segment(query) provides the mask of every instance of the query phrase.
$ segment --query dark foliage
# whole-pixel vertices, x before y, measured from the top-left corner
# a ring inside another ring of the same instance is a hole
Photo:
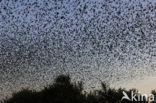
[[[121,88],[117,89],[111,88],[104,83],[100,84],[102,85],[102,89],[100,90],[93,91],[89,93],[85,94],[83,91],[83,86],[82,82],[76,83],[72,83],[70,77],[68,76],[61,75],[55,79],[54,83],[48,87],[45,87],[42,91],[36,92],[38,91],[34,91],[27,89],[21,90],[21,91],[12,95],[12,98],[8,99],[3,101],[3,103],[149,103],[145,101],[145,99],[141,102],[133,102],[125,99],[121,101],[121,99],[123,96],[123,91],[130,97],[132,91],[136,93],[138,93],[139,92],[135,89],[132,89],[128,91],[124,89]],[[156,94],[155,91],[152,91],[152,92]]]

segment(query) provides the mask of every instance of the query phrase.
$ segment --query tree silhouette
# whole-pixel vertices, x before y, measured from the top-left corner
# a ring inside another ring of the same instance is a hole
[[[35,91],[30,90],[26,89],[24,89],[18,92],[19,93],[14,93],[12,98],[8,99],[10,100],[5,100],[4,103],[40,103],[39,100],[39,96],[37,92]]]
[[[4,100],[2,103],[148,103],[144,97],[143,101],[133,101],[127,100],[125,99],[121,101],[121,99],[123,96],[123,90],[130,98],[131,96],[131,92],[138,93],[138,91],[137,89],[133,89],[127,90],[122,88],[116,89],[110,87],[105,83],[102,82],[101,85],[102,89],[100,90],[95,90],[88,93],[84,93],[83,84],[82,82],[71,82],[71,79],[69,75],[68,76],[64,75],[60,75],[55,79],[53,84],[46,87],[43,90],[39,91],[32,90],[26,89],[24,89],[18,92],[13,94],[11,98],[9,99]],[[153,89],[152,93],[155,95],[156,93]],[[151,102],[154,103],[156,102]]]
[[[85,103],[85,98],[83,94],[82,93],[82,89],[80,88],[83,88],[79,86],[81,85],[76,84],[72,84],[70,80],[69,76],[66,76],[63,75],[59,76],[59,77],[55,79],[55,83],[47,88],[45,88],[42,92],[41,90],[41,94],[45,97],[43,97],[43,101],[47,103]]]

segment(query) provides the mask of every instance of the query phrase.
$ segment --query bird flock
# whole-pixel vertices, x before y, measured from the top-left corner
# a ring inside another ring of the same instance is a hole
[[[140,78],[151,75],[155,75],[156,68],[156,4],[155,0],[0,0],[0,98],[10,95],[12,92],[27,87],[35,89],[40,89],[52,82],[53,78],[61,74],[70,74],[73,78],[73,80],[80,80],[86,81],[86,88],[97,88],[102,80],[111,84],[115,83],[115,84],[136,78]]]

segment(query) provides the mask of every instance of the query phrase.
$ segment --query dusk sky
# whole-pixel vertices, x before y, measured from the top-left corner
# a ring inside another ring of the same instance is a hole
[[[70,74],[73,80],[81,81],[81,80],[85,81],[85,88],[92,88],[96,89],[100,88],[100,83],[101,81],[109,83],[111,86],[115,87],[136,88],[143,92],[148,92],[156,86],[155,81],[156,83],[156,0],[0,0],[0,99],[5,97],[16,91],[20,90],[22,88],[30,88],[39,90],[45,86],[51,84],[56,76],[63,74]]]

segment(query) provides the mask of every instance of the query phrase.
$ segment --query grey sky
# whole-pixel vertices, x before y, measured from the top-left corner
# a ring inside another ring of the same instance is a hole
[[[100,81],[105,81],[117,86],[119,84],[136,79],[141,79],[155,75],[156,57],[156,46],[155,42],[156,38],[156,5],[155,0],[79,0],[59,0],[61,1],[43,0],[38,1],[32,0],[14,0],[10,1],[2,0],[0,3],[0,97],[3,97],[9,93],[16,91],[22,88],[28,87],[36,89],[39,89],[52,82],[53,78],[60,74],[69,74],[76,80],[84,80],[88,88],[94,87],[97,88]]]

